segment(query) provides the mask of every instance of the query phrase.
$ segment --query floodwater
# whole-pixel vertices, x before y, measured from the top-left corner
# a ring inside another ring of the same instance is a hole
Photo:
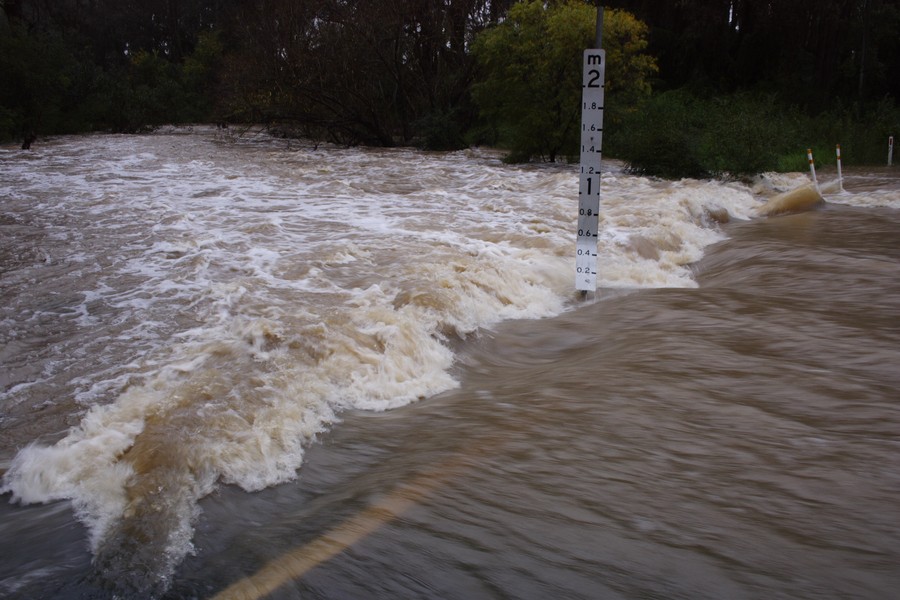
[[[0,147],[0,546],[0,596],[12,598],[586,598],[836,598],[884,599],[900,588],[900,181],[897,169],[845,169],[844,192],[830,185],[824,207],[796,214],[762,219],[756,211],[771,195],[809,182],[804,174],[764,176],[753,182],[661,181],[628,175],[612,161],[604,169],[597,294],[582,298],[573,291],[577,166],[506,166],[489,150],[453,153],[329,148],[200,127],[139,136],[102,135],[49,139],[30,152]]]

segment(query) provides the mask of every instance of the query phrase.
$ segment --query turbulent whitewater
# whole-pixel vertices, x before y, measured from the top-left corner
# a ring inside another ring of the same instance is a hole
[[[566,165],[507,166],[486,149],[451,153],[333,148],[275,139],[261,133],[234,134],[200,127],[139,136],[100,135],[49,139],[28,153],[0,148],[0,262],[3,284],[0,294],[0,457],[5,471],[2,490],[23,505],[68,499],[88,529],[95,563],[112,580],[128,572],[122,593],[163,594],[176,567],[191,550],[199,500],[224,483],[254,492],[302,476],[304,453],[349,410],[385,411],[456,388],[458,349],[504,320],[553,318],[580,304],[572,288],[577,179],[574,167]],[[611,162],[604,167],[599,244],[599,299],[622,290],[696,287],[692,266],[710,245],[725,239],[722,222],[753,219],[768,196],[806,183],[805,175],[769,176],[754,183],[701,181],[664,182],[633,176]],[[829,202],[900,208],[899,194],[876,191],[825,198]]]

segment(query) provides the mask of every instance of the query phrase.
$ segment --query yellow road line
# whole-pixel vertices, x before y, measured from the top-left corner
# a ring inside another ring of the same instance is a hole
[[[395,519],[439,487],[453,474],[463,457],[458,457],[442,464],[437,468],[414,479],[411,483],[400,486],[371,506],[309,543],[293,550],[268,563],[254,574],[234,583],[214,596],[212,600],[257,600],[270,594],[289,581],[299,578],[315,567],[327,561],[375,531],[384,524]]]

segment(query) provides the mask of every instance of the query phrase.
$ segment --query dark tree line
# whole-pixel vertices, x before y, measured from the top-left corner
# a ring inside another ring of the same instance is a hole
[[[658,57],[663,88],[677,88],[688,84],[706,87],[714,92],[730,92],[750,89],[775,91],[815,110],[827,108],[835,101],[848,103],[900,97],[900,0],[674,0],[663,2],[656,0],[605,0],[605,5],[627,9],[650,26],[650,53]]]
[[[221,121],[276,123],[294,133],[346,144],[414,144],[435,148],[462,147],[480,117],[470,93],[480,74],[471,50],[478,33],[503,21],[515,0],[140,0],[0,0],[0,139],[90,130],[137,131],[170,122]],[[660,68],[653,85],[656,90],[691,89],[708,97],[746,91],[772,93],[810,112],[851,105],[859,107],[900,97],[900,0],[604,0],[605,7],[628,10],[649,26],[649,50]]]
[[[467,96],[474,75],[468,49],[475,34],[500,19],[511,2],[492,0],[312,0],[304,2],[273,0],[266,2],[249,2],[236,7],[233,25],[226,29],[229,50],[222,73],[228,79],[220,92],[220,113],[236,118],[246,115],[296,124],[308,135],[350,143],[358,142],[382,145],[409,143],[425,136],[424,143],[434,145],[460,145],[463,122],[472,118]]]
[[[392,144],[417,142],[441,147],[461,145],[465,125],[475,117],[467,95],[473,79],[473,62],[467,50],[477,32],[502,19],[513,0],[145,0],[136,3],[117,0],[2,0],[3,14],[0,31],[0,138],[16,137],[35,129],[39,134],[97,128],[131,132],[166,122],[196,120],[277,122],[302,134],[344,143]]]

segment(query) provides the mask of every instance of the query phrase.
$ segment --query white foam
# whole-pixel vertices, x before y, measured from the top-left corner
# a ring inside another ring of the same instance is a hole
[[[857,168],[845,169],[843,180],[839,180],[836,173],[830,170],[821,173],[817,178],[819,190],[828,203],[868,208],[884,207],[885,208],[900,209],[900,189],[897,189],[896,176],[883,168],[873,168],[865,170]],[[812,184],[809,174],[801,173],[766,173],[755,179],[752,189],[754,193],[766,196],[771,196],[803,187]]]
[[[46,382],[91,407],[79,425],[53,447],[30,446],[15,457],[2,487],[24,503],[70,498],[91,530],[95,548],[126,514],[129,493],[145,476],[127,452],[139,452],[147,435],[164,435],[166,447],[179,458],[168,468],[186,470],[198,483],[183,492],[189,508],[219,479],[253,491],[295,477],[306,447],[346,409],[388,410],[458,386],[451,374],[454,358],[450,344],[506,319],[549,317],[568,309],[574,283],[576,166],[509,167],[487,153],[422,154],[409,150],[373,151],[341,149],[291,152],[259,139],[219,148],[212,132],[194,134],[63,138],[50,150],[52,165],[39,173],[14,161],[0,166],[1,178],[24,186],[31,216],[61,231],[79,230],[79,237],[60,237],[61,248],[92,268],[64,283],[78,293],[77,326],[89,334],[46,351],[67,357],[77,375]],[[601,287],[693,287],[690,267],[708,245],[725,238],[709,211],[747,219],[759,201],[748,186],[688,180],[674,184],[614,172],[603,177],[599,264]],[[180,508],[179,531],[164,543],[175,558],[188,551],[193,509]],[[66,189],[64,204],[45,201]],[[1,321],[29,328],[16,316]]]
[[[829,193],[825,198],[828,203],[841,204],[865,208],[872,208],[881,207],[895,209],[900,209],[900,190],[877,190],[863,190],[854,192],[850,191],[836,192]]]
[[[806,173],[792,172],[785,173],[768,172],[758,175],[754,180],[752,187],[753,192],[760,195],[769,196],[795,189],[812,183],[810,176]]]
[[[44,503],[61,499],[71,499],[76,513],[85,523],[90,531],[92,548],[96,549],[112,523],[121,516],[125,505],[125,483],[132,474],[130,465],[115,459],[131,445],[142,424],[141,418],[122,419],[119,415],[108,419],[109,410],[102,407],[88,412],[78,428],[73,429],[67,437],[51,447],[29,446],[18,453],[4,477],[2,492],[12,492],[13,501],[25,503]]]

